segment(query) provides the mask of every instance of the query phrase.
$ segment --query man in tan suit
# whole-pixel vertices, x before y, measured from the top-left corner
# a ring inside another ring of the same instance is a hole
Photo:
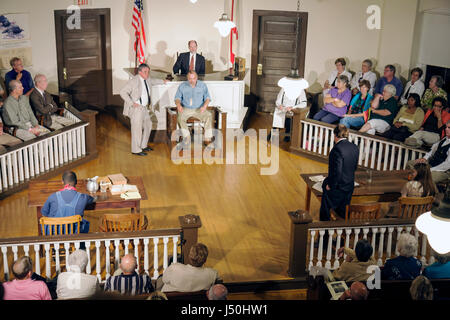
[[[138,74],[128,81],[124,88],[120,91],[120,95],[124,102],[123,116],[124,115],[130,118],[131,128],[131,150],[132,154],[142,156],[147,155],[146,151],[152,150],[152,148],[148,146],[148,142],[151,131],[151,118],[156,117],[151,107],[151,99],[150,94],[152,85],[166,83],[166,80],[150,79],[149,75],[150,71],[150,67],[146,64],[141,64],[138,68]]]
[[[70,125],[75,123],[71,120],[63,117],[56,114],[58,110],[58,106],[54,101],[50,93],[47,92],[48,82],[47,78],[42,74],[37,74],[34,79],[35,85],[35,89],[30,95],[30,103],[34,111],[37,116],[43,116],[43,124],[45,127],[57,130]]]

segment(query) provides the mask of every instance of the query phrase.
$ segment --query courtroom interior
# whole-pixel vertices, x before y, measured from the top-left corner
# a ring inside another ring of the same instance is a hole
[[[100,299],[183,300],[439,300],[450,298],[450,49],[450,1],[444,0],[61,0],[5,0],[0,2],[0,300]],[[74,274],[80,279],[75,289],[70,282]]]

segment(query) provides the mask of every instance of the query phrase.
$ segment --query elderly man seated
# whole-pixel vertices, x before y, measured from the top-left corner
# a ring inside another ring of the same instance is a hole
[[[28,97],[23,95],[23,87],[20,81],[14,80],[9,81],[10,95],[5,101],[3,108],[4,108],[3,115],[5,124],[9,126],[17,126],[16,136],[25,141],[31,140],[42,134],[49,133],[49,130],[39,125],[37,120],[31,109]]]
[[[348,248],[340,248],[338,251],[338,256],[341,257],[345,254],[347,255],[345,260],[342,264],[338,269],[334,270],[333,275],[337,280],[350,281],[366,281],[370,276],[372,274],[367,272],[368,267],[372,265],[376,265],[376,261],[372,258],[373,249],[370,243],[367,240],[363,239],[358,241],[356,245],[355,250]]]
[[[128,254],[123,256],[120,264],[121,274],[112,276],[107,279],[106,283],[104,288],[105,292],[117,292],[123,295],[138,295],[146,293],[150,293],[154,291],[154,289],[151,282],[151,278],[145,273],[141,275],[136,273],[137,263],[136,257],[132,254]]]
[[[164,292],[176,291],[181,292],[193,292],[203,290],[207,290],[215,283],[218,278],[218,272],[211,268],[207,268],[203,267],[206,261],[208,254],[208,249],[204,244],[198,243],[191,247],[189,255],[190,264],[173,263],[164,271],[162,279],[164,284],[161,291]]]
[[[211,287],[207,293],[208,300],[225,300],[227,299],[228,291],[226,287],[222,284],[218,284],[211,286]]]
[[[87,251],[78,249],[69,255],[67,266],[68,271],[60,274],[57,281],[57,293],[58,299],[77,299],[86,298],[94,295],[100,288],[98,278],[93,275],[89,275],[85,273],[86,268],[88,261]]]
[[[37,74],[34,79],[35,85],[35,89],[30,95],[30,103],[37,116],[43,116],[43,124],[45,127],[57,130],[74,123],[72,120],[56,115],[58,108],[57,104],[54,101],[51,94],[46,91],[48,84],[47,78],[41,74]]]
[[[349,289],[345,291],[344,292],[339,299],[340,300],[352,300],[356,301],[361,300],[367,300],[369,293],[366,286],[362,283],[358,281],[354,282],[353,282]]]
[[[33,270],[33,266],[31,258],[27,256],[22,256],[12,264],[12,270],[15,280],[3,283],[4,293],[3,300],[51,300],[51,295],[45,282],[37,280],[32,280]]]

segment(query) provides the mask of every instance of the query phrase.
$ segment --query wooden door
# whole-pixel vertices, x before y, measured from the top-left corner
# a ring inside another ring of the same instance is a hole
[[[301,12],[269,11],[255,10],[253,14],[253,26],[251,80],[251,90],[258,98],[258,111],[271,112],[275,109],[275,100],[280,89],[277,84],[281,78],[289,74],[291,68],[295,66],[295,58],[297,55],[297,64],[300,76],[304,77],[304,65],[306,41],[307,23],[307,13]]]
[[[107,104],[108,105],[112,95],[110,21],[110,9],[83,9],[80,13],[80,29],[69,28],[66,22],[70,15],[64,10],[54,10],[58,68],[58,77],[59,91],[67,93],[71,96],[72,103],[77,109],[82,110],[89,108],[99,109],[103,110]]]

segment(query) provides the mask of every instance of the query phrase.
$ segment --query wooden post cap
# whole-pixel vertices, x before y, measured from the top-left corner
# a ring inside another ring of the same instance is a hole
[[[179,216],[179,222],[181,227],[184,228],[198,228],[202,226],[201,220],[199,216],[197,216],[199,215],[190,214],[183,216]]]
[[[312,222],[313,221],[308,211],[302,210],[300,209],[296,211],[292,211],[288,212],[288,214],[293,224],[307,224]]]

